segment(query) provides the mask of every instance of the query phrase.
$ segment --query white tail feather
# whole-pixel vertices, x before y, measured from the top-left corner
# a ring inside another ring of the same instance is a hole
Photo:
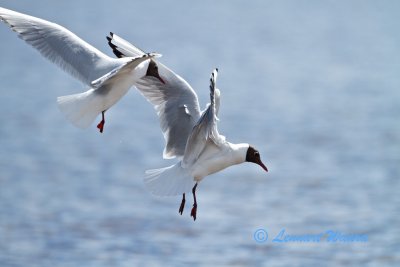
[[[190,191],[194,185],[194,181],[190,174],[188,170],[181,167],[181,161],[176,164],[168,167],[157,169],[150,170],[146,171],[146,175],[144,179],[145,184],[148,190],[155,195],[162,196],[171,196],[185,193]]]
[[[83,93],[76,94],[58,97],[57,100],[58,106],[60,110],[66,117],[71,123],[80,128],[88,128],[95,119],[104,109],[103,105],[104,97],[95,93],[93,89],[89,89],[89,90]]]

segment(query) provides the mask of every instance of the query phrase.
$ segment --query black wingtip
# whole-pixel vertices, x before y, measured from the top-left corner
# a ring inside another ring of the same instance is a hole
[[[110,32],[110,36],[113,37],[114,35],[114,33],[112,32]]]
[[[122,58],[124,55],[119,51],[115,49],[114,48],[113,52],[117,58]]]
[[[118,49],[118,47],[112,43],[112,38],[108,36],[107,35],[108,44],[112,49],[113,52],[116,57],[121,58],[124,56]]]

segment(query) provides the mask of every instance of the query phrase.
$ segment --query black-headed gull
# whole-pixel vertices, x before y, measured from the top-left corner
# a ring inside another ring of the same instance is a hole
[[[99,114],[102,113],[102,120],[97,126],[102,133],[105,121],[104,116],[105,111],[115,104],[119,99],[125,95],[134,82],[144,76],[149,75],[156,77],[163,82],[158,73],[154,62],[150,64],[150,59],[161,55],[154,53],[141,53],[134,57],[118,58],[111,58],[87,43],[65,28],[57,24],[45,20],[20,13],[0,7],[0,20],[9,25],[11,29],[17,33],[19,37],[38,50],[46,58],[60,67],[65,71],[88,86],[90,89],[83,93],[59,97],[57,100],[59,108],[66,116],[68,120],[78,127],[83,128],[88,127]]]
[[[245,162],[252,162],[261,166],[267,172],[267,167],[262,163],[259,152],[247,143],[235,144],[226,141],[225,137],[218,133],[217,124],[217,117],[220,100],[220,92],[216,87],[217,69],[212,72],[210,83],[210,98],[211,102],[204,111],[200,112],[198,99],[196,94],[189,84],[162,64],[157,62],[159,74],[166,83],[161,83],[152,77],[144,77],[137,82],[136,86],[143,95],[154,105],[160,120],[161,128],[166,140],[166,146],[164,150],[164,158],[181,157],[179,162],[169,167],[147,171],[144,179],[146,187],[154,194],[159,196],[184,195],[178,213],[183,214],[185,202],[185,193],[192,191],[194,200],[191,216],[196,220],[197,205],[196,190],[198,183],[205,177],[233,165]],[[136,56],[138,49],[115,34],[111,34],[108,42],[117,56]]]

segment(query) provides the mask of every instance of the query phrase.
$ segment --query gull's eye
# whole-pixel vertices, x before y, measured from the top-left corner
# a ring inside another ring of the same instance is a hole
[[[259,157],[259,155],[260,157],[259,152],[255,151],[257,152],[254,153],[255,157]]]

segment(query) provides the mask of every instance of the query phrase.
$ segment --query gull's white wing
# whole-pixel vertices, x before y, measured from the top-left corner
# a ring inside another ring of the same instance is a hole
[[[173,165],[165,168],[150,170],[146,171],[146,175],[144,178],[145,185],[149,191],[156,195],[163,196],[167,196],[181,194],[189,192],[193,188],[194,180],[190,168],[203,153],[207,153],[206,150],[210,150],[211,146],[218,150],[225,141],[225,137],[219,135],[217,128],[216,106],[219,101],[219,90],[215,88],[215,84],[217,73],[217,69],[212,72],[210,83],[210,96],[211,102],[201,116],[191,132],[186,145],[183,160]]]
[[[147,100],[154,105],[160,120],[160,125],[166,141],[166,145],[163,154],[164,158],[171,158],[183,156],[187,140],[193,128],[200,116],[200,109],[197,96],[193,89],[184,79],[162,64],[157,61],[158,72],[165,84],[151,76],[147,76],[139,80],[135,85]],[[114,54],[119,57],[134,56],[139,56],[143,54],[143,51],[115,34],[111,33],[107,38],[110,47],[113,49]]]
[[[57,24],[41,19],[6,9],[0,7],[0,20],[6,23],[17,33],[19,37],[38,50],[42,55],[85,84],[90,85],[90,82],[100,77],[105,73],[119,65],[119,60],[110,58],[106,55],[87,43],[65,28]]]
[[[166,141],[166,145],[163,154],[163,158],[168,158],[179,157],[184,155],[187,140],[193,128],[200,116],[200,110],[197,95],[187,82],[163,65],[157,62],[159,74],[166,84],[161,83],[158,79],[148,76],[141,79],[135,84],[137,88],[149,102],[153,104],[157,112],[160,122],[160,126]]]
[[[216,86],[216,81],[218,69],[216,69],[211,73],[210,84],[210,103],[207,108],[202,114],[200,118],[194,127],[187,141],[184,157],[182,161],[182,167],[184,168],[193,164],[199,157],[203,151],[207,144],[210,141],[218,147],[221,144],[225,142],[225,137],[218,133],[217,124],[217,111],[219,108],[220,97],[220,93]]]

